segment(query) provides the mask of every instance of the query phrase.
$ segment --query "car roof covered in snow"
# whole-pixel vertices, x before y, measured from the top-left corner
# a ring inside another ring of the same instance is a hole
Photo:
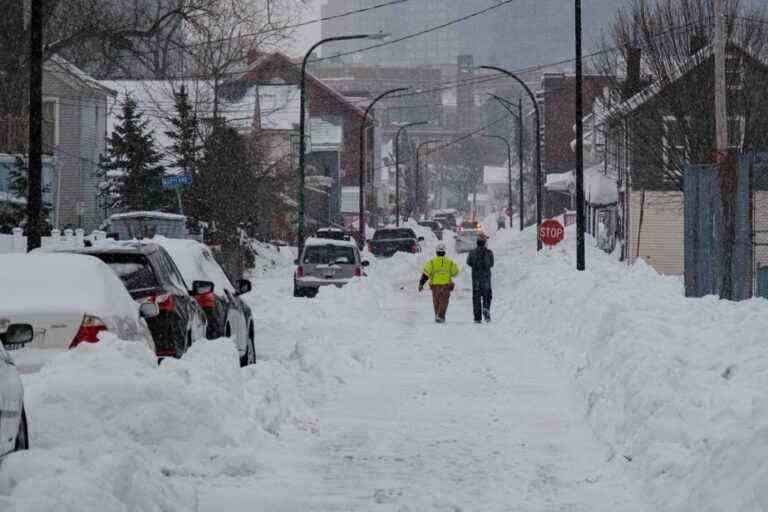
[[[340,240],[324,238],[318,238],[310,237],[305,240],[305,246],[327,246],[329,245],[345,247],[351,247],[356,248],[357,246],[355,242],[350,240]]]
[[[89,314],[104,318],[119,316],[136,317],[137,306],[116,273],[98,258],[82,254],[40,253],[0,255],[0,288],[9,292],[0,305],[0,315],[59,314]]]
[[[191,285],[194,281],[210,281],[214,283],[214,293],[220,296],[224,296],[226,290],[235,295],[235,290],[231,282],[221,267],[215,260],[209,247],[195,240],[187,239],[174,239],[156,236],[150,241],[163,247],[168,253],[178,268],[187,284]]]
[[[94,241],[91,246],[85,247],[75,247],[65,244],[43,247],[38,251],[45,252],[92,254],[116,253],[123,254],[151,254],[157,252],[161,247],[154,243],[141,242],[137,240],[125,241],[115,241],[110,239]]]

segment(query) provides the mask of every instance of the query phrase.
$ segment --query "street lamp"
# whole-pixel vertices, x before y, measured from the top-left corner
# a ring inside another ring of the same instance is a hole
[[[507,152],[508,160],[507,158],[508,176],[508,209],[510,220],[510,230],[512,227],[512,213],[513,209],[512,200],[512,178],[511,155],[511,145],[508,139],[500,135],[484,135],[485,138],[491,138],[495,139],[500,140],[506,144],[507,148]],[[522,226],[522,204],[520,210],[521,222]]]
[[[494,94],[488,94],[498,101],[511,115],[517,119],[518,125],[518,152],[519,174],[519,184],[518,191],[519,197],[520,223],[520,231],[524,231],[524,189],[523,166],[524,162],[523,149],[523,126],[522,99],[518,99],[518,113],[514,112],[509,104],[508,100]],[[510,186],[510,198],[511,196],[511,185]],[[511,175],[510,182],[511,183]]]
[[[405,124],[401,126],[396,133],[394,144],[395,148],[395,178],[396,224],[398,228],[400,225],[400,211],[399,188],[399,138],[402,131],[407,128],[415,126],[427,125],[429,121],[421,121],[419,122],[414,122]]]
[[[421,147],[431,144],[438,143],[442,140],[431,140],[420,143],[417,147],[416,150],[416,171],[415,202],[414,206],[418,215],[419,209],[420,181],[420,162],[419,158],[420,152]]]
[[[364,210],[365,203],[364,198],[364,143],[365,131],[368,125],[367,121],[371,111],[377,102],[390,95],[400,92],[408,91],[410,88],[396,88],[385,92],[380,95],[371,102],[366,109],[361,124],[360,134],[359,173],[359,236],[361,245],[365,243],[366,232]]]
[[[303,249],[305,237],[305,165],[306,143],[305,137],[306,125],[305,115],[306,93],[306,69],[309,59],[312,54],[318,47],[327,42],[344,41],[362,39],[381,39],[388,36],[380,32],[379,34],[365,34],[345,36],[341,36],[326,38],[313,45],[304,56],[302,63],[300,79],[300,89],[299,152],[298,218],[297,243],[299,256]]]
[[[542,242],[538,234],[540,230],[542,219],[542,199],[541,166],[540,113],[538,103],[534,94],[524,81],[514,74],[504,69],[494,66],[480,66],[477,68],[495,71],[504,74],[518,82],[523,87],[533,103],[535,115],[536,129],[536,162],[537,166],[536,171],[537,218],[537,250],[542,250]]]

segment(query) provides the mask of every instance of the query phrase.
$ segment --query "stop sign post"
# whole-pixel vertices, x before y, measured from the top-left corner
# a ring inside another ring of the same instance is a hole
[[[539,232],[539,236],[543,244],[550,246],[554,246],[561,242],[564,238],[564,227],[558,220],[551,219],[542,223]]]

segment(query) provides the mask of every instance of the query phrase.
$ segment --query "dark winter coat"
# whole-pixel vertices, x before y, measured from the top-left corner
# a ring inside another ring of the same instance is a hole
[[[472,279],[477,280],[481,279],[490,281],[491,277],[491,270],[494,265],[494,257],[493,252],[486,247],[478,247],[469,253],[467,260],[467,264],[472,270]]]

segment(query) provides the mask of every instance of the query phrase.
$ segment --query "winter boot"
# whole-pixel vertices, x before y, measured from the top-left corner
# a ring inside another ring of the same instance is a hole
[[[487,323],[491,322],[491,319],[490,310],[484,310],[483,312],[484,319]]]

